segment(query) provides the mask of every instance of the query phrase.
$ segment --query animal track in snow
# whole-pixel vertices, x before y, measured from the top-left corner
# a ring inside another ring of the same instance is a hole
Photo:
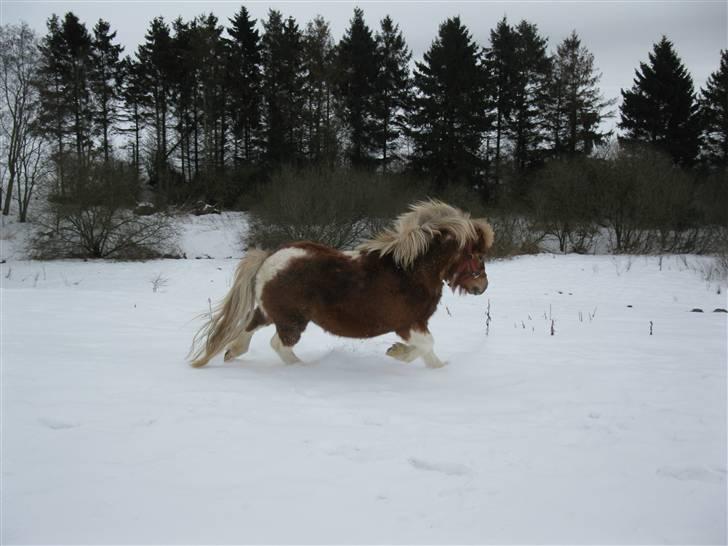
[[[673,478],[682,481],[696,481],[706,483],[711,483],[720,484],[725,483],[726,473],[724,469],[713,468],[702,466],[677,466],[673,467],[662,467],[657,469],[657,474],[661,476]]]
[[[456,476],[462,476],[471,474],[472,470],[467,466],[457,463],[436,463],[414,458],[409,458],[408,461],[413,467],[419,470],[439,472],[447,475]]]
[[[48,428],[55,430],[69,429],[78,427],[80,425],[77,423],[72,423],[53,418],[44,417],[37,420],[41,423],[41,424]]]

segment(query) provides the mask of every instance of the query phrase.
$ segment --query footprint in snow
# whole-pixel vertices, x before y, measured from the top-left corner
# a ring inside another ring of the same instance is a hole
[[[701,466],[683,466],[679,467],[662,467],[657,470],[657,474],[661,476],[668,477],[682,481],[696,481],[706,483],[722,484],[725,483],[726,473],[724,469]]]
[[[408,461],[415,469],[426,471],[432,471],[454,476],[462,476],[471,474],[472,470],[468,467],[464,465],[456,463],[437,463],[421,460],[423,459],[409,458]]]
[[[77,423],[72,423],[53,418],[40,418],[38,421],[46,427],[54,430],[58,430],[74,428],[78,427],[80,425]]]

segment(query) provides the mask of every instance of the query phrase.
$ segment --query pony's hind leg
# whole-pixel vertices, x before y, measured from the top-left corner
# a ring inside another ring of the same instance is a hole
[[[286,346],[281,339],[277,331],[272,338],[270,342],[271,346],[281,358],[286,365],[291,365],[301,361],[293,351],[291,346]]]
[[[256,308],[252,317],[242,334],[226,348],[224,355],[224,361],[229,361],[234,359],[248,351],[251,339],[256,331],[270,323],[260,309]]]
[[[435,354],[433,349],[434,345],[434,340],[429,331],[425,328],[424,330],[413,329],[407,332],[397,332],[408,343],[394,343],[387,351],[387,355],[397,359],[408,363],[414,361],[417,357],[422,357],[428,368],[439,368],[445,365]]]
[[[285,363],[291,365],[301,361],[294,352],[292,348],[300,339],[302,333],[306,326],[306,321],[292,321],[294,322],[283,324],[276,324],[276,333],[271,340],[271,346]]]

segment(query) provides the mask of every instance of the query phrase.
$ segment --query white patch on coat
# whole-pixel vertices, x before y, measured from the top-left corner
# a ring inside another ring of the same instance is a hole
[[[274,278],[279,272],[287,267],[293,259],[304,257],[308,254],[306,250],[298,248],[285,248],[274,253],[267,258],[260,268],[255,279],[255,296],[257,305],[262,307],[261,302],[262,291],[266,284]]]
[[[355,261],[357,259],[361,256],[361,251],[357,250],[349,250],[345,251],[341,251],[343,252],[341,253]]]

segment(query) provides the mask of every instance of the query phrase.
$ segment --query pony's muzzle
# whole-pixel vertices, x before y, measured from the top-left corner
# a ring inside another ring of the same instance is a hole
[[[472,286],[469,291],[471,295],[478,295],[483,294],[486,290],[488,286],[488,282],[487,275],[483,280],[483,281],[482,285],[477,285],[477,284]]]

